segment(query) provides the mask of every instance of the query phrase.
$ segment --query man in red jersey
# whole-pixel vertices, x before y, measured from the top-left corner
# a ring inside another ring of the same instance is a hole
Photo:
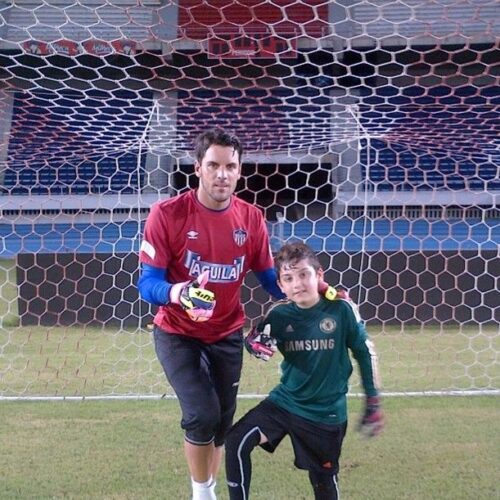
[[[247,272],[252,269],[264,288],[276,298],[284,297],[277,284],[265,221],[259,209],[239,199],[233,194],[241,174],[242,145],[236,137],[216,128],[199,135],[195,150],[195,173],[199,180],[198,188],[155,204],[147,220],[140,252],[141,274],[138,284],[141,295],[146,301],[160,306],[154,321],[155,350],[170,384],[178,397],[182,412],[181,426],[185,433],[184,450],[192,480],[193,500],[215,499],[215,479],[220,466],[224,437],[232,422],[236,406],[236,397],[241,373],[244,315],[240,299],[240,287]]]

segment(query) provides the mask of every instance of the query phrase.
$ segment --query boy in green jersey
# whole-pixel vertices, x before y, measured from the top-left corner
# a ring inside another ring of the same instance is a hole
[[[358,429],[368,436],[376,436],[383,429],[383,413],[380,406],[377,357],[355,306],[345,293],[339,292],[333,301],[319,294],[317,284],[322,282],[323,274],[318,258],[308,246],[300,242],[283,245],[274,260],[278,276],[278,284],[289,300],[278,302],[245,340],[246,347],[256,357],[266,360],[278,349],[284,357],[281,366],[282,373],[280,382],[261,403],[251,410],[233,426],[226,438],[226,473],[230,499],[248,499],[251,476],[251,451],[258,445],[272,453],[285,436],[289,434],[294,450],[296,468],[308,470],[315,500],[339,499],[337,475],[342,444],[347,426],[347,401],[348,381],[353,370],[349,350],[357,361],[366,398],[366,407]]]

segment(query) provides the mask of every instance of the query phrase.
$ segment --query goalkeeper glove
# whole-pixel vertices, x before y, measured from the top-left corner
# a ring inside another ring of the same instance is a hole
[[[384,426],[384,415],[381,407],[380,396],[371,396],[366,398],[365,410],[358,426],[358,431],[366,438],[378,436],[382,431]]]
[[[271,330],[271,324],[266,324],[262,332],[258,331],[255,326],[246,337],[244,343],[248,352],[257,358],[267,361],[272,357],[277,350],[276,344],[276,340],[270,336]]]
[[[170,301],[171,303],[180,305],[193,322],[203,322],[209,320],[212,316],[216,304],[215,297],[213,292],[204,288],[208,280],[208,271],[204,271],[196,280],[173,284],[170,290]]]
[[[330,285],[324,281],[320,281],[318,285],[318,290],[321,295],[325,296],[325,298],[332,301],[338,299],[350,300],[349,294],[348,294],[347,290],[342,287],[338,286],[336,288]]]

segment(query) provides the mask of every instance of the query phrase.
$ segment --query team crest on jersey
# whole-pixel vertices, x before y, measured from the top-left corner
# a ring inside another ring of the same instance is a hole
[[[320,330],[324,333],[329,334],[333,333],[336,329],[336,323],[334,319],[332,318],[327,317],[322,320],[321,321],[319,325]]]
[[[245,243],[248,234],[244,229],[238,228],[233,231],[233,238],[236,244],[241,247]]]

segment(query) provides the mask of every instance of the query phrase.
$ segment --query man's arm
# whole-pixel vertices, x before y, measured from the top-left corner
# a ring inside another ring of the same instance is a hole
[[[275,268],[270,268],[261,272],[255,272],[255,274],[263,288],[271,295],[275,298],[280,300],[286,298],[286,296],[280,289],[277,283],[277,274]],[[321,280],[318,286],[318,291],[329,300],[344,299],[349,301],[349,297],[347,291],[340,287],[336,288]]]
[[[166,269],[159,268],[146,264],[142,264],[139,280],[137,285],[141,296],[145,301],[155,305],[164,305],[170,302],[170,291],[173,285],[167,281],[167,276],[168,274]]]
[[[208,280],[208,272],[201,274],[198,278],[188,281],[173,284],[167,281],[167,270],[158,268],[147,264],[142,264],[141,275],[138,282],[138,287],[142,298],[147,301],[155,305],[164,305],[171,303],[180,305],[192,321],[207,321],[212,317],[216,302],[214,293],[204,288]]]
[[[277,274],[275,268],[270,268],[260,272],[255,272],[255,274],[260,283],[265,290],[276,299],[283,299],[287,296],[279,289],[277,282]]]

